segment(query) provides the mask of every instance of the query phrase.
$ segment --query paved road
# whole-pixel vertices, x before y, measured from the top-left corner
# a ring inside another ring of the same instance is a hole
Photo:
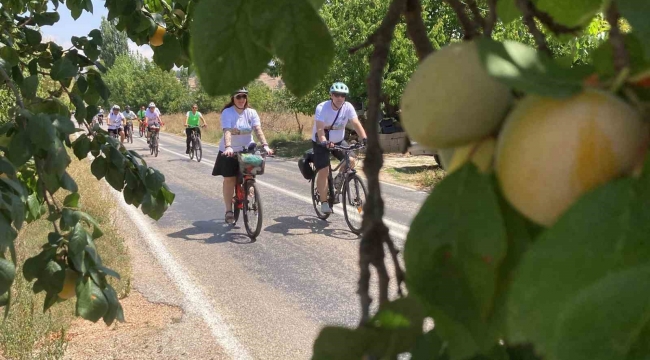
[[[305,359],[310,357],[314,340],[321,328],[328,324],[354,326],[359,318],[359,307],[356,293],[358,274],[358,237],[350,232],[343,218],[341,208],[326,222],[315,217],[310,198],[310,184],[302,178],[295,162],[269,158],[264,175],[258,177],[264,208],[264,226],[261,234],[254,243],[246,235],[242,223],[233,228],[223,223],[224,208],[221,198],[221,177],[210,176],[218,148],[204,144],[202,163],[190,161],[186,154],[184,138],[161,133],[159,157],[150,156],[146,143],[135,135],[134,144],[126,144],[127,148],[138,151],[149,165],[158,169],[165,175],[167,183],[177,199],[159,222],[146,220],[150,233],[159,240],[163,250],[157,247],[151,251],[167,251],[157,259],[173,264],[163,268],[184,273],[179,287],[194,285],[193,299],[218,317],[217,325],[211,327],[213,336],[236,358],[274,359]],[[410,222],[426,197],[426,193],[381,183],[387,209],[385,219],[397,244],[401,249]]]

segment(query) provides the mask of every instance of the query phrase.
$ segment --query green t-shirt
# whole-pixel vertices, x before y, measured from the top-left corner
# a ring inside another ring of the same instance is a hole
[[[190,126],[194,127],[199,125],[199,122],[201,114],[200,112],[192,113],[194,112],[190,111],[187,114],[188,120],[187,122],[189,126]]]
[[[139,119],[144,119],[145,117],[145,112],[146,114],[145,110],[139,110],[137,114]]]

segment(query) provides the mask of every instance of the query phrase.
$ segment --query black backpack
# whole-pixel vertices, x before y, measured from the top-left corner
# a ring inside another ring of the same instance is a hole
[[[305,179],[310,181],[314,178],[315,171],[313,163],[313,149],[309,149],[304,153],[302,158],[298,160],[298,166],[301,173]]]

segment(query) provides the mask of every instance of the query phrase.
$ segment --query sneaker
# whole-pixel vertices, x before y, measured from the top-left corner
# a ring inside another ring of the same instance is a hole
[[[330,207],[328,202],[324,202],[322,203],[321,204],[321,212],[324,214],[330,214],[333,212],[331,208]]]
[[[235,220],[234,217],[234,213],[231,211],[227,211],[225,215],[225,222],[228,224],[233,224]]]
[[[186,148],[186,154],[189,154],[190,151],[189,148]]]

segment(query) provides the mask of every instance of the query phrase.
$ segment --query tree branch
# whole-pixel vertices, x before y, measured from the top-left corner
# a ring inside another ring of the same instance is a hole
[[[465,11],[464,5],[458,0],[445,0],[455,12],[460,22],[464,32],[464,39],[469,40],[477,35],[475,29],[474,25]]]
[[[2,67],[0,67],[0,73],[6,85],[10,87],[16,99],[17,104],[23,109],[25,108],[22,98],[18,90],[17,90],[13,81],[8,75]]]
[[[550,30],[555,34],[574,34],[580,31],[582,27],[568,27],[564,25],[558,23],[547,13],[538,9],[532,2],[528,1],[529,3],[530,10],[535,17]]]
[[[489,38],[491,37],[497,20],[497,0],[486,0],[489,8],[485,23],[484,32],[485,36]]]
[[[386,65],[394,30],[404,11],[407,0],[393,0],[390,5],[388,11],[379,27],[363,45],[355,48],[364,48],[366,43],[371,43],[374,47],[370,60],[370,72],[367,79],[368,103],[368,144],[364,166],[364,172],[368,180],[368,198],[364,206],[363,221],[363,235],[360,245],[360,275],[358,293],[360,297],[362,312],[361,325],[367,323],[370,318],[370,305],[372,300],[369,294],[370,268],[371,264],[377,269],[380,277],[380,305],[388,300],[388,287],[389,279],[385,269],[383,243],[389,238],[388,229],[383,222],[384,206],[379,183],[379,172],[383,164],[383,152],[379,144],[377,120],[380,112],[382,76]]]
[[[413,43],[419,60],[421,61],[434,51],[433,46],[427,35],[427,31],[422,18],[422,8],[420,0],[406,0],[406,8],[404,13],[406,22],[407,30],[409,37]]]
[[[532,4],[530,0],[515,0],[517,6],[522,13],[524,22],[533,36],[539,50],[548,54],[548,55],[552,55],[552,54],[547,44],[545,36],[537,26],[535,22],[534,12],[532,8]]]
[[[613,1],[605,13],[606,19],[611,26],[609,36],[609,40],[612,45],[614,53],[614,63],[615,69],[619,72],[629,66],[629,55],[625,46],[624,37],[619,27],[618,22],[620,15],[615,2]]]
[[[474,20],[479,27],[484,31],[486,26],[485,20],[481,14],[478,6],[476,0],[467,0],[467,4],[469,7],[473,15]]]

